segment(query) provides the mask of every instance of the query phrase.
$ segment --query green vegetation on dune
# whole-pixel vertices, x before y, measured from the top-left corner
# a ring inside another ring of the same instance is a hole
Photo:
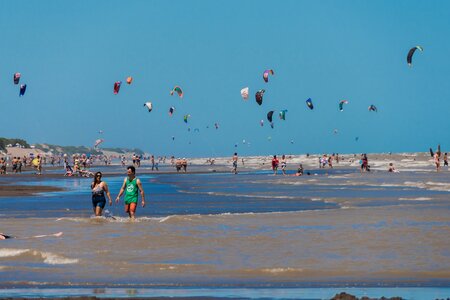
[[[73,154],[89,154],[98,155],[102,154],[101,150],[97,150],[93,148],[89,148],[84,146],[63,146],[48,144],[35,144],[35,148],[44,151],[48,152],[48,151],[52,150],[52,152],[58,154],[62,154],[61,153],[70,155]]]
[[[108,151],[110,151],[120,153],[134,153],[139,155],[143,155],[144,153],[143,151],[137,148],[132,149],[128,148],[103,148],[103,150]]]
[[[135,153],[141,155],[145,154],[142,150],[138,149],[120,148],[106,148],[96,149],[88,147],[82,146],[64,146],[49,144],[35,144],[34,146],[35,148],[46,152],[50,151],[56,154],[66,154],[70,155],[75,154],[81,154],[83,153],[88,154],[99,155],[103,154],[102,150],[115,152],[123,154],[128,153]],[[9,145],[13,145],[19,144],[25,148],[30,148],[30,146],[25,140],[16,138],[6,138],[0,137],[0,151],[5,151],[8,144]]]
[[[19,144],[24,147],[27,148],[31,147],[30,146],[25,140],[16,138],[6,138],[0,137],[0,150],[2,150],[2,151],[6,150],[7,145],[14,145]]]

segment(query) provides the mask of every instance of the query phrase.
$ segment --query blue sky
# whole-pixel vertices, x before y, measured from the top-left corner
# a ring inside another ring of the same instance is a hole
[[[319,153],[398,152],[424,151],[441,143],[444,150],[449,146],[450,76],[450,1],[55,1],[4,1],[0,2],[0,101],[2,116],[0,120],[0,136],[23,138],[32,143],[91,146],[97,138],[104,138],[104,147],[137,147],[157,155],[198,156],[227,156],[236,151],[243,155]],[[14,72],[22,73],[21,83],[27,83],[26,96],[18,98],[19,88],[12,83]],[[406,57],[408,49],[420,44],[425,50],[414,55],[412,68],[407,66]],[[258,125],[270,110],[275,110],[274,129]],[[186,94],[182,100],[168,93],[174,85],[180,85]],[[254,94],[259,89],[266,89],[262,107],[256,104]],[[266,84],[261,77],[265,69],[273,69],[275,73]],[[247,85],[250,89],[249,101],[242,101],[240,90]],[[113,82],[123,80],[120,94],[113,95]],[[343,99],[350,101],[342,113],[338,111],[338,102]],[[312,112],[304,105],[307,98],[312,98],[315,107]],[[285,122],[279,120],[277,114],[282,109],[288,110]],[[149,113],[142,105],[150,100],[155,108]],[[378,113],[367,111],[369,104],[378,106]],[[177,107],[173,118],[168,115],[169,106]],[[134,76],[132,85],[125,85],[126,76]],[[183,114],[191,114],[188,125],[183,122]],[[220,127],[214,130],[216,121]]]

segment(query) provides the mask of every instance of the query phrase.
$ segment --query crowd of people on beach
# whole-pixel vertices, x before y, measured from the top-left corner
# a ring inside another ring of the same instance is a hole
[[[28,171],[32,169],[37,175],[41,175],[43,171],[43,166],[54,167],[64,165],[64,176],[70,176],[93,177],[95,174],[89,170],[92,166],[105,165],[111,165],[112,159],[118,159],[122,166],[126,166],[128,161],[132,162],[132,166],[136,168],[141,167],[141,160],[148,160],[151,171],[159,171],[161,164],[166,164],[167,157],[150,155],[147,156],[136,154],[130,156],[122,155],[118,157],[103,155],[74,154],[70,156],[65,154],[61,155],[51,155],[39,154],[35,155],[31,153],[30,155],[21,157],[17,156],[0,156],[0,174],[15,173],[21,173],[24,169]],[[274,155],[270,158],[270,165],[273,175],[278,175],[280,170],[282,175],[288,175],[288,160],[292,158],[292,155],[287,156],[283,154],[281,157]],[[345,160],[338,153],[326,154],[318,155],[319,169],[330,168],[334,168],[334,163],[339,164],[339,160]],[[440,146],[437,151],[433,153],[430,148],[431,156],[437,172],[441,171],[441,159],[443,159],[443,166],[448,166],[448,153],[441,155]],[[188,166],[188,162],[186,158],[177,158],[170,156],[170,165],[174,167],[177,173],[182,171],[187,172]],[[366,153],[361,153],[359,160],[359,169],[361,173],[370,172],[371,168],[368,157]],[[245,167],[245,161],[243,157],[240,160],[236,151],[231,158],[231,171],[234,175],[238,173],[238,163]],[[296,173],[289,175],[294,176],[302,176],[304,173],[302,164],[299,164]],[[393,173],[399,172],[391,161],[387,166],[387,171]],[[215,158],[208,158],[205,163],[211,165],[215,164]],[[356,154],[349,158],[349,162],[356,161]],[[263,159],[262,165],[263,167],[268,158]],[[309,153],[305,156],[309,159]]]
[[[148,160],[151,171],[160,171],[160,164],[166,165],[167,157],[150,155],[147,156],[136,154],[127,157],[125,154],[117,157],[104,155],[91,155],[81,154],[67,155],[29,154],[31,155],[21,157],[17,156],[12,157],[7,155],[0,157],[0,175],[10,173],[21,173],[24,171],[34,170],[35,174],[40,175],[43,171],[43,167],[57,167],[63,165],[65,171],[64,176],[70,176],[93,177],[94,173],[90,171],[90,167],[102,165],[111,165],[114,159],[118,160],[124,168],[130,161],[135,168],[141,167],[141,160]],[[270,157],[270,167],[274,175],[288,175],[288,162],[292,157],[291,155],[287,156],[283,154],[280,159],[276,154]],[[331,168],[345,158],[337,153],[333,153],[330,155],[326,154],[318,155],[319,169]],[[175,172],[187,172],[188,168],[188,162],[186,158],[170,156],[170,165],[175,168]],[[443,160],[443,166],[448,167],[448,153],[441,154],[439,150],[432,154],[432,160],[438,173],[441,169],[441,160]],[[231,171],[234,175],[238,173],[238,164],[245,168],[245,160],[234,153],[231,158]],[[367,154],[364,153],[359,156],[359,169],[361,173],[370,172],[371,170]],[[387,171],[395,173],[399,172],[392,162],[388,164]],[[216,161],[214,158],[208,158],[204,164],[215,165]],[[355,153],[352,157],[348,157],[349,162],[357,161],[357,156]],[[293,174],[300,177],[304,172],[297,172]],[[268,157],[263,158],[262,167],[267,161]],[[299,165],[296,170],[303,169],[303,165]],[[305,158],[310,158],[308,153]]]

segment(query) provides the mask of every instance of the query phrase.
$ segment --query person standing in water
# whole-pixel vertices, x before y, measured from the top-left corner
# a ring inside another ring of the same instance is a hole
[[[436,171],[439,172],[440,168],[440,156],[437,151],[434,155],[434,162],[436,167]]]
[[[95,216],[101,216],[106,203],[105,193],[109,200],[109,205],[111,206],[112,205],[112,201],[108,186],[105,182],[101,180],[102,176],[102,172],[97,172],[94,177],[94,179],[92,183],[91,182],[92,198],[92,203]]]
[[[286,175],[286,165],[287,167],[286,158],[284,154],[283,153],[281,160],[281,166],[282,174],[285,175]]]
[[[237,174],[237,170],[238,156],[236,152],[235,152],[232,158],[232,173]]]
[[[140,179],[137,178],[135,174],[135,167],[130,165],[127,169],[127,176],[124,180],[123,184],[117,197],[116,202],[118,203],[123,193],[125,192],[124,203],[125,201],[125,212],[128,213],[131,219],[135,219],[135,214],[138,201],[138,191],[141,195],[141,202],[142,207],[145,207],[145,196],[143,188]]]
[[[274,173],[273,175],[277,175],[278,165],[279,167],[279,161],[276,155],[274,155],[271,163],[272,165],[272,169]]]

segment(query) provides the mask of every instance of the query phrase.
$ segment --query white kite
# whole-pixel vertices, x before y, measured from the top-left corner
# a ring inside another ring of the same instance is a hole
[[[151,112],[153,107],[152,108],[152,103],[151,102],[147,102],[143,105],[146,107],[147,107],[149,112]]]
[[[244,100],[247,100],[249,95],[249,89],[250,88],[246,87],[242,89],[241,90],[241,95]]]
[[[100,144],[104,142],[104,140],[102,139],[98,139],[95,141],[94,148],[97,148]]]

